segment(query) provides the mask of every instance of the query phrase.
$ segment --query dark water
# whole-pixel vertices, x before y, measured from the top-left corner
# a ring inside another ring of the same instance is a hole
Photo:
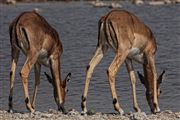
[[[97,41],[97,24],[100,17],[110,10],[109,8],[94,8],[86,3],[76,2],[72,2],[68,3],[54,3],[32,4],[19,4],[15,6],[0,5],[0,109],[7,110],[8,106],[9,80],[10,64],[10,47],[8,29],[9,24],[17,15],[26,10],[31,10],[35,8],[42,10],[41,13],[54,28],[59,32],[64,49],[64,52],[62,56],[62,72],[63,78],[68,72],[72,72],[72,78],[69,84],[69,92],[67,96],[65,105],[67,109],[74,108],[80,111],[81,110],[80,106],[82,91],[84,86],[86,65],[87,65],[95,49]],[[165,69],[166,71],[166,77],[161,87],[162,91],[160,98],[160,108],[163,110],[169,109],[175,111],[180,111],[180,37],[180,5],[150,6],[145,5],[143,6],[135,6],[127,3],[124,4],[124,8],[134,13],[142,19],[153,31],[156,37],[158,46],[157,57],[157,69],[158,73]],[[113,108],[111,95],[106,73],[106,70],[114,57],[114,53],[110,50],[105,56],[101,63],[97,67],[94,72],[90,85],[88,97],[88,108],[96,111],[105,112],[114,112]],[[119,100],[126,112],[133,111],[130,83],[125,65],[123,64],[116,78],[116,84]],[[57,109],[52,93],[52,86],[47,81],[44,75],[41,73],[41,82],[36,101],[36,110],[45,111],[49,109]],[[18,74],[22,66],[25,59],[23,55],[21,55],[19,60],[16,74],[14,94],[14,109],[21,111],[27,111],[25,106],[22,85],[20,78]],[[145,91],[144,87],[138,79],[137,84],[137,89],[138,101],[142,111],[150,111],[145,98]],[[32,69],[29,79],[29,89],[31,96],[34,83],[34,74]],[[142,71],[142,66],[135,63],[136,70]],[[49,69],[42,67],[42,73],[45,71],[49,72]]]

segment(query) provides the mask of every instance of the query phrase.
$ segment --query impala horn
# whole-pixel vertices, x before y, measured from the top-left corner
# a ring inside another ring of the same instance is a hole
[[[54,81],[50,75],[45,72],[44,73],[47,79],[50,84],[54,85]],[[65,84],[70,81],[71,75],[71,73],[68,73],[64,80]]]
[[[157,83],[159,86],[162,82],[164,77],[165,71],[164,69],[163,71],[159,76],[157,80]],[[145,77],[138,71],[137,73],[139,78],[141,82],[141,83],[145,85]]]
[[[54,82],[50,75],[45,72],[44,73],[49,83],[54,85]]]
[[[69,82],[71,77],[71,73],[68,73],[64,80],[64,84],[66,87],[67,82]]]

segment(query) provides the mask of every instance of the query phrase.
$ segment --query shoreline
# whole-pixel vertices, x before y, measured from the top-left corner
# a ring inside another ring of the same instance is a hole
[[[112,4],[113,5],[109,7],[112,7],[118,5],[120,5],[121,2],[128,2],[135,5],[141,5],[145,4],[154,5],[164,5],[171,4],[169,5],[174,4],[179,4],[180,2],[180,0],[126,0],[128,1],[124,0],[117,0],[116,2],[116,0],[109,2],[111,1],[105,0],[84,0],[82,1],[84,2],[88,2],[92,4],[93,6],[98,7],[106,7]],[[39,3],[54,2],[68,2],[66,3],[74,1],[79,2],[77,1],[81,1],[83,0],[0,0],[0,4],[10,4],[14,5],[18,3]]]
[[[73,109],[66,114],[62,114],[62,113],[58,111],[53,109],[49,109],[48,111],[42,112],[37,111],[34,113],[8,113],[8,112],[4,110],[0,110],[0,120],[40,120],[38,119],[45,120],[176,120],[180,119],[180,112],[173,112],[170,110],[166,110],[156,114],[146,114],[145,112],[135,113],[129,113],[122,116],[114,113],[97,113],[99,112],[89,115],[81,115],[81,113]]]

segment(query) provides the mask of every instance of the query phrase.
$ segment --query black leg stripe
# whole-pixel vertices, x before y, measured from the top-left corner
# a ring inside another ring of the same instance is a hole
[[[113,100],[113,101],[114,106],[117,102],[117,99],[115,97]]]
[[[13,72],[11,70],[10,75],[11,77],[13,73]]]
[[[12,102],[12,96],[9,96],[9,102]]]
[[[107,70],[107,75],[109,75],[109,70]]]
[[[82,96],[82,100],[83,102],[86,101],[86,97]]]
[[[85,107],[83,103],[82,101],[81,105],[82,111]]]
[[[25,100],[26,105],[27,104],[29,103],[29,99],[27,97]]]
[[[90,67],[90,66],[89,64],[87,67],[87,71]]]
[[[9,105],[9,108],[12,108],[12,103],[7,104]]]

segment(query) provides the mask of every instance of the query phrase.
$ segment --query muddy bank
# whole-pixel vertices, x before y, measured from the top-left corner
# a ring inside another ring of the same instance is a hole
[[[121,116],[117,114],[110,114],[96,113],[89,115],[84,116],[79,113],[78,111],[74,110],[69,111],[66,115],[62,114],[63,113],[51,109],[46,112],[38,112],[38,111],[32,114],[28,113],[9,113],[6,111],[0,111],[0,120],[40,120],[38,119],[45,120],[179,120],[180,118],[180,112],[173,112],[169,110],[164,111],[160,113],[147,115],[147,114],[143,112],[139,113],[132,113],[126,114],[122,116]]]

